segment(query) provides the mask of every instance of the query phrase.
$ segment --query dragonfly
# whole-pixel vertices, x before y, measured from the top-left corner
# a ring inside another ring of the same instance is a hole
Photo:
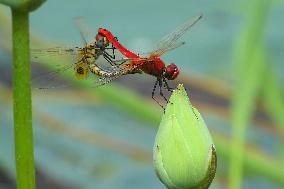
[[[160,96],[162,96],[167,103],[168,99],[164,96],[163,91],[163,87],[172,93],[172,88],[170,88],[167,81],[176,79],[179,74],[179,69],[176,64],[172,63],[168,65],[160,58],[164,54],[169,51],[177,48],[185,44],[185,42],[178,42],[178,39],[185,33],[196,23],[201,19],[203,15],[199,14],[191,18],[172,32],[164,37],[156,44],[156,48],[151,52],[146,55],[147,56],[142,57],[138,54],[134,53],[126,48],[120,43],[117,40],[111,32],[104,28],[100,28],[97,35],[101,38],[105,37],[112,45],[126,57],[127,63],[120,64],[118,69],[113,71],[106,71],[98,67],[94,64],[89,65],[90,69],[94,73],[98,75],[102,75],[110,78],[114,77],[116,78],[123,75],[138,73],[145,73],[152,76],[157,77],[152,91],[152,99],[156,101],[162,108],[164,108],[160,103],[155,97],[155,93],[157,86],[159,86]]]
[[[115,78],[105,77],[103,73],[111,72],[107,70],[109,69],[113,72],[119,68],[116,66],[126,62],[126,60],[116,59],[115,51],[116,49],[109,41],[106,37],[97,34],[94,41],[87,42],[87,40],[89,33],[84,21],[82,18],[75,18],[74,21],[76,27],[80,33],[81,39],[84,45],[83,47],[72,47],[70,48],[58,47],[42,49],[31,49],[31,56],[33,61],[42,60],[40,59],[44,57],[63,56],[71,57],[72,63],[61,65],[60,64],[60,68],[45,75],[34,78],[33,81],[36,83],[49,83],[47,87],[39,85],[39,89],[61,88],[66,86],[58,85],[56,80],[58,80],[63,73],[72,72],[70,73],[75,74],[75,78],[80,80],[83,79],[88,79],[90,71],[94,71],[96,75],[101,77],[97,81],[97,85],[103,85],[109,82]],[[99,62],[103,62],[105,61],[110,64],[110,67],[105,68],[99,67]],[[90,65],[94,63],[96,67],[102,70],[100,75],[95,69],[90,70]],[[118,41],[117,37],[113,37],[114,39]],[[101,56],[103,60],[98,61]]]

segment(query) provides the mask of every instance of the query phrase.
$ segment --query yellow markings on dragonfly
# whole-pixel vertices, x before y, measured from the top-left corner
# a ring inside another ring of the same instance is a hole
[[[88,66],[85,62],[81,61],[78,63],[76,63],[74,70],[75,70],[75,74],[76,78],[80,80],[83,79],[87,78],[89,74],[89,71]]]
[[[75,69],[75,75],[77,79],[84,79],[88,77],[89,73],[89,67],[90,65],[95,63],[96,59],[95,54],[96,56],[96,50],[94,46],[92,45],[87,45],[86,47],[82,48],[79,49],[79,53],[78,56],[79,62],[75,64],[74,71]]]

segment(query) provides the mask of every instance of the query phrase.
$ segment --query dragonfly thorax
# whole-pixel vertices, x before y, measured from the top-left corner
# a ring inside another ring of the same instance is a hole
[[[95,45],[88,45],[85,47],[80,49],[79,52],[79,60],[80,60],[88,64],[90,64],[96,61],[96,50],[94,46]]]

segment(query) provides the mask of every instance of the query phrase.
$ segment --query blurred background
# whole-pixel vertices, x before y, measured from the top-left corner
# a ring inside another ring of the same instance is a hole
[[[125,0],[118,1],[64,0],[48,0],[44,5],[30,15],[31,48],[46,48],[61,45],[82,46],[80,35],[73,22],[74,17],[80,16],[86,19],[93,38],[99,27],[107,28],[118,37],[119,41],[132,51],[139,53],[149,52],[162,37],[190,18],[202,12],[205,16],[181,38],[187,44],[161,57],[168,63],[174,62],[179,66],[181,74],[176,80],[169,84],[174,87],[179,83],[184,84],[190,96],[191,102],[202,114],[215,142],[218,158],[217,174],[210,189],[236,188],[279,189],[284,187],[284,101],[283,97],[284,75],[284,37],[283,33],[284,1],[278,0],[228,1],[222,0],[214,1],[204,0],[196,1],[182,0],[178,1],[160,0],[129,1]],[[163,110],[150,98],[155,78],[147,75],[136,74],[118,79],[104,86],[97,88],[83,81],[75,81],[73,76],[58,81],[73,87],[43,90],[33,89],[33,116],[35,155],[38,188],[78,189],[105,188],[164,188],[156,176],[152,164],[152,149],[155,136]],[[11,88],[11,16],[8,8],[0,4],[0,189],[15,189],[15,168],[14,159],[12,97]],[[33,78],[57,69],[55,65],[72,62],[53,56],[40,61],[32,61]]]

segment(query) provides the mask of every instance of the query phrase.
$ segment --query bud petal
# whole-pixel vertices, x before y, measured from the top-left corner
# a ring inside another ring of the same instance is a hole
[[[210,185],[215,175],[217,160],[215,148],[211,136],[203,119],[198,111],[192,106],[182,85],[179,85],[177,89],[173,93],[167,106],[164,114],[157,134],[153,151],[154,153],[154,164],[156,172],[160,180],[170,189],[179,189],[208,188]]]

